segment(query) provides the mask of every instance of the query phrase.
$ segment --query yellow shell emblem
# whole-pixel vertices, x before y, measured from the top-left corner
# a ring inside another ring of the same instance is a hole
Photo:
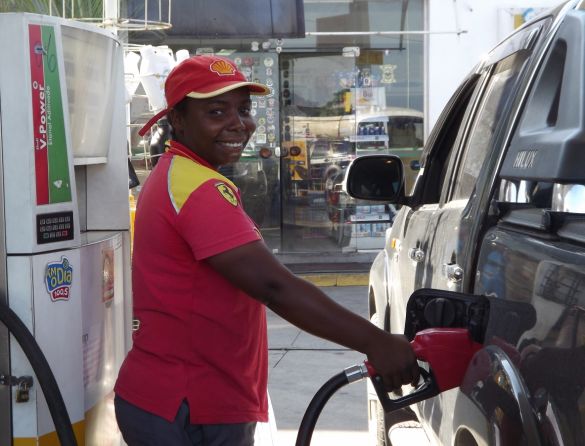
[[[224,183],[219,183],[215,186],[219,192],[231,205],[236,206],[238,205],[237,197],[232,189]]]
[[[219,61],[214,61],[210,66],[210,70],[221,76],[228,75],[232,75],[235,73],[235,69],[233,65],[232,65],[226,61],[222,60],[217,60]]]

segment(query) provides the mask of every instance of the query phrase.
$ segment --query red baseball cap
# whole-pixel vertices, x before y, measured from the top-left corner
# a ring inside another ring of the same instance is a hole
[[[140,136],[144,135],[154,123],[167,114],[169,110],[186,97],[198,99],[210,98],[241,87],[247,87],[252,95],[266,95],[270,93],[270,89],[262,84],[248,81],[232,61],[226,58],[212,55],[198,55],[185,60],[180,63],[171,70],[165,82],[165,94],[167,107],[151,118],[138,132]]]

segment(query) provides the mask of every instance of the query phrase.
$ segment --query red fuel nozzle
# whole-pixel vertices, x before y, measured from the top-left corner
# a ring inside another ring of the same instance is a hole
[[[421,368],[420,370],[423,381],[414,391],[405,396],[394,399],[390,398],[384,386],[382,379],[375,371],[371,365],[366,360],[366,365],[372,382],[385,412],[396,410],[435,396],[441,392],[460,386],[470,361],[476,352],[481,349],[482,345],[473,341],[468,330],[463,328],[429,328],[417,333],[411,344],[418,360],[429,363],[430,373]]]
[[[417,333],[411,343],[418,359],[428,363],[436,381],[440,392],[460,386],[470,361],[476,352],[481,349],[482,345],[473,341],[468,330],[463,328],[430,328]]]

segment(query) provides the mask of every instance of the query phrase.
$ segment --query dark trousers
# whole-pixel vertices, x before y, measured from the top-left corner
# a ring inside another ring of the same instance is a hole
[[[186,401],[182,403],[174,421],[170,422],[158,416],[145,411],[116,396],[115,401],[115,410],[117,422],[124,439],[128,446],[253,446],[256,422],[236,424],[196,425],[189,423],[189,407]]]

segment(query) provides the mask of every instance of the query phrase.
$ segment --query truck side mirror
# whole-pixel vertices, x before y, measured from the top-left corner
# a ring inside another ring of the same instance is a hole
[[[344,191],[354,198],[377,201],[396,202],[400,199],[403,188],[404,178],[402,162],[399,157],[391,155],[367,155],[356,158],[352,161],[348,168],[348,172],[344,184]]]

